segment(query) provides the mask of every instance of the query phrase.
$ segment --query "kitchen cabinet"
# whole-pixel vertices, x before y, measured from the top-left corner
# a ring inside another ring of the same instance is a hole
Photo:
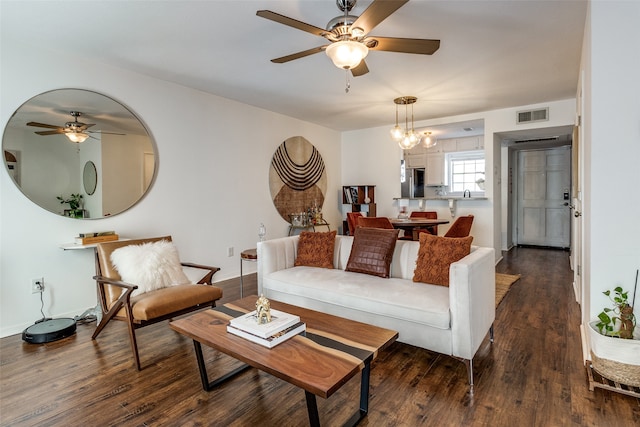
[[[427,154],[436,153],[444,153],[462,151],[471,151],[484,149],[484,136],[474,136],[470,137],[456,138],[438,140],[437,144],[434,146],[426,149]]]
[[[427,154],[440,153],[452,152],[457,150],[456,145],[456,139],[441,139],[443,140],[438,140],[435,146],[427,148]]]
[[[414,148],[410,150],[405,150],[404,152],[405,168],[422,168],[426,167],[425,149],[420,146]]]
[[[444,153],[433,153],[426,155],[426,167],[425,174],[426,172],[425,185],[428,186],[440,186],[445,184],[444,169]]]
[[[484,136],[473,136],[475,137],[456,138],[456,151],[470,151],[479,150],[484,148]]]

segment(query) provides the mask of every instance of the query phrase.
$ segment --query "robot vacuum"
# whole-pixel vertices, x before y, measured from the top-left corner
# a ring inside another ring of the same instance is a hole
[[[58,319],[48,319],[38,322],[24,330],[22,334],[22,338],[25,342],[37,344],[50,342],[62,339],[73,335],[76,331],[76,320],[69,318],[62,318]]]

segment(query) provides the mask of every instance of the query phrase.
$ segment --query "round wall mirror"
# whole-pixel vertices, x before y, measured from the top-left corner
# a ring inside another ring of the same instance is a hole
[[[28,198],[41,207],[53,213],[75,218],[101,218],[121,213],[136,204],[150,188],[157,168],[157,154],[153,140],[145,127],[133,112],[120,103],[104,95],[91,91],[76,89],[60,89],[43,93],[30,99],[18,108],[5,127],[2,142],[6,169],[16,185]]]

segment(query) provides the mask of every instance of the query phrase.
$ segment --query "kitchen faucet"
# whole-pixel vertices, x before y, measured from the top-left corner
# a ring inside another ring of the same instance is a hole
[[[463,198],[471,198],[471,195],[470,190],[466,189],[463,194]]]

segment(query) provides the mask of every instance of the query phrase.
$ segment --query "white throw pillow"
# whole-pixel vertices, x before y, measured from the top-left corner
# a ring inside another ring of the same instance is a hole
[[[138,245],[129,245],[115,250],[111,255],[111,260],[124,282],[138,285],[138,289],[131,295],[138,295],[153,290],[181,284],[187,284],[192,283],[184,273],[181,266],[177,249],[171,242],[164,240],[156,242],[151,242]]]

